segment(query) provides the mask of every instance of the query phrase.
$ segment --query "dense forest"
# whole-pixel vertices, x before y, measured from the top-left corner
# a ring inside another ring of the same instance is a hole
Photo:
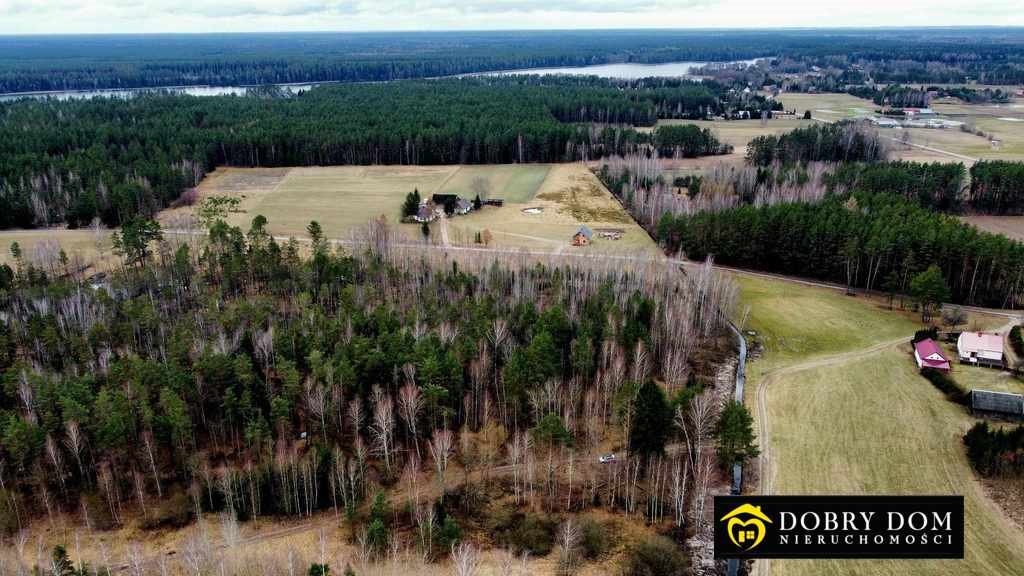
[[[970,172],[971,178],[968,201],[972,210],[980,213],[1014,215],[1024,214],[1024,163],[1004,161],[979,161],[972,166]]]
[[[424,32],[356,34],[334,33],[45,36],[13,36],[0,39],[0,93],[78,89],[123,88],[195,85],[250,85],[334,81],[383,81],[535,67],[576,66],[614,62],[728,61],[772,57],[773,72],[800,72],[815,66],[839,70],[844,82],[861,83],[866,72],[880,82],[963,82],[968,76],[985,83],[1004,84],[1024,80],[1020,48],[1024,40],[1018,29],[941,29],[718,31],[685,30]]]
[[[754,137],[747,145],[747,161],[753,165],[765,166],[775,163],[787,164],[813,162],[871,162],[885,159],[887,152],[887,148],[875,130],[859,122],[844,122],[828,124],[813,124],[778,135],[771,134]]]
[[[738,97],[716,84],[654,78],[622,83],[590,77],[504,77],[329,86],[289,98],[266,91],[265,97],[199,97],[151,94],[137,97],[64,101],[25,100],[0,104],[0,227],[45,225],[65,221],[74,227],[88,224],[95,216],[112,227],[137,214],[148,215],[169,204],[216,166],[282,166],[360,164],[426,164],[548,162],[584,159],[629,151],[651,143],[651,136],[635,131],[627,125],[651,126],[658,118],[700,118],[745,107],[770,106],[763,98]],[[715,151],[721,148],[709,133],[695,150],[679,142],[686,154]]]
[[[933,264],[938,264],[954,301],[1001,308],[1024,306],[1024,245],[1000,235],[985,233],[950,216],[935,212],[892,193],[858,191],[848,194],[832,194],[815,203],[784,203],[758,207],[749,205],[692,215],[665,213],[657,227],[658,240],[672,250],[678,250],[695,259],[713,254],[720,263],[741,267],[811,277],[868,289],[908,293],[911,279]]]
[[[713,435],[716,404],[705,392],[731,339],[723,337],[722,315],[731,313],[736,290],[708,267],[689,273],[643,261],[526,260],[522,255],[468,255],[456,262],[443,252],[399,247],[384,223],[374,223],[351,250],[333,250],[314,221],[309,227],[308,258],[294,241],[279,245],[266,230],[267,220],[257,216],[247,232],[216,221],[204,243],[167,243],[156,223],[132,219],[115,238],[125,268],[97,287],[57,270],[35,270],[20,258],[0,289],[0,453],[4,462],[0,504],[0,531],[15,531],[35,515],[77,512],[93,529],[105,529],[139,517],[145,527],[184,525],[199,511],[225,511],[240,519],[271,515],[302,516],[330,508],[363,525],[371,546],[387,547],[373,510],[366,519],[363,504],[373,488],[412,481],[402,522],[423,527],[420,506],[444,499],[446,466],[457,458],[466,471],[507,462],[514,498],[554,511],[566,505],[561,481],[553,476],[568,463],[570,499],[575,481],[579,506],[605,505],[683,527],[691,511],[687,490],[704,491],[715,465],[700,446]],[[629,441],[614,479],[603,476],[614,468],[573,467],[574,450],[593,450],[611,433]],[[744,442],[723,442],[718,457],[725,467],[751,453]],[[419,469],[433,470],[441,495],[415,483]],[[672,457],[663,455],[666,441],[692,442]]]

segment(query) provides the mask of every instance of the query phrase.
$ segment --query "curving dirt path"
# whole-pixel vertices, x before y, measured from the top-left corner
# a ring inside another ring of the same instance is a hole
[[[780,367],[765,374],[759,381],[756,388],[756,408],[758,416],[758,432],[760,447],[760,454],[758,458],[759,480],[759,495],[772,495],[774,488],[775,465],[771,445],[771,426],[767,404],[767,397],[769,386],[783,377],[799,372],[838,365],[867,358],[907,342],[912,338],[913,333],[903,337],[874,344],[868,347],[835,354],[816,357],[800,362]],[[1008,322],[994,331],[1000,333],[1007,333],[1018,321],[1018,317],[1011,313],[987,311],[991,314],[1008,317]],[[754,563],[754,573],[758,576],[770,576],[771,560],[761,560]],[[988,500],[987,496],[982,500]]]

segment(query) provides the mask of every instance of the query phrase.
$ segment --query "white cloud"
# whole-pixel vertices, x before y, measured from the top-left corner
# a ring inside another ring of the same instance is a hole
[[[1024,25],[1024,0],[982,0],[976,3],[963,0],[906,0],[897,7],[889,0],[862,0],[824,5],[803,0],[779,0],[769,3],[747,0],[298,0],[0,0],[0,33],[179,32],[252,31],[497,29],[568,28],[816,27],[853,26]]]

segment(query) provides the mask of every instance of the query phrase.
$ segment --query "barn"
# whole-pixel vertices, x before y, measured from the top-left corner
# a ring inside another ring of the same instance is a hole
[[[1004,366],[1003,343],[1003,337],[999,334],[976,332],[962,332],[958,338],[957,345],[959,360],[962,363],[1000,367]]]
[[[914,343],[914,353],[915,359],[919,368],[930,368],[946,372],[950,372],[950,361],[943,353],[938,344],[933,339],[925,339]]]
[[[1024,417],[1024,395],[1010,393],[989,391],[975,389],[970,392],[971,407],[972,411],[1007,416]]]

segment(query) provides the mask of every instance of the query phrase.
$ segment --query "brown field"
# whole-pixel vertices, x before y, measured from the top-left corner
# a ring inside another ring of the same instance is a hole
[[[682,168],[699,168],[711,163],[741,161],[745,158],[747,144],[754,138],[761,135],[780,134],[814,122],[798,118],[768,119],[763,125],[760,119],[752,120],[711,121],[699,120],[662,120],[657,124],[691,124],[704,128],[709,128],[715,133],[721,142],[731,144],[734,148],[734,153],[729,155],[677,160]]]
[[[971,216],[960,217],[962,220],[971,224],[982,230],[998,234],[1002,234],[1012,239],[1024,241],[1024,216],[1001,216],[975,215]]]
[[[10,249],[12,243],[17,242],[21,249],[25,260],[48,270],[59,261],[59,253],[62,248],[68,257],[70,266],[75,269],[84,269],[102,262],[106,264],[115,259],[110,245],[110,231],[101,229],[98,233],[91,230],[56,229],[10,230],[0,231],[0,263],[14,265]]]
[[[374,218],[382,217],[396,223],[405,195],[416,187],[424,198],[436,192],[457,193],[470,197],[472,181],[479,178],[488,179],[492,197],[506,199],[503,207],[485,207],[479,211],[431,224],[431,241],[442,242],[445,234],[452,244],[473,244],[478,233],[488,230],[494,247],[557,251],[567,248],[573,234],[582,223],[594,228],[615,228],[625,231],[621,240],[595,239],[590,251],[656,251],[653,243],[583,163],[555,165],[440,166],[355,166],[279,169],[220,168],[200,184],[201,194],[227,194],[241,198],[240,212],[229,215],[230,224],[246,227],[257,213],[269,218],[269,229],[274,235],[303,237],[309,221],[316,219],[330,238],[342,238]],[[190,212],[190,208],[165,211],[161,218],[167,227],[179,227],[172,223]],[[408,224],[399,227],[409,239],[420,239],[420,226]],[[540,214],[525,214],[522,209],[530,207],[543,208]]]

